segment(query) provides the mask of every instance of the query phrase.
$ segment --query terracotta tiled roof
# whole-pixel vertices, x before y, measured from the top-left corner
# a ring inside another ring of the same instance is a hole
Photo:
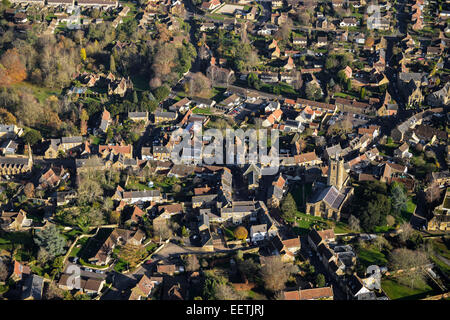
[[[285,179],[280,175],[277,180],[273,182],[273,185],[279,187],[281,189],[283,188],[285,183]]]
[[[285,291],[284,294],[284,299],[287,300],[300,300],[299,290],[295,290],[293,291]]]
[[[281,109],[279,109],[275,110],[272,114],[275,118],[275,119],[279,120],[281,117],[283,113]]]
[[[326,230],[318,231],[318,233],[323,240],[334,239],[335,237],[334,230],[332,229],[328,229]]]
[[[109,121],[111,117],[110,112],[109,112],[105,109],[104,108],[101,119],[104,120],[108,121],[108,119]]]
[[[297,300],[314,300],[322,298],[326,298],[333,297],[333,292],[332,287],[325,287],[321,288],[316,288],[303,290],[299,290],[299,299]]]
[[[286,104],[295,105],[296,104],[295,100],[291,99],[285,99],[284,102]]]
[[[14,263],[14,274],[17,276],[22,277],[22,274],[30,274],[31,272],[30,268],[27,266],[26,266],[15,260]]]
[[[99,148],[99,153],[103,153],[104,151],[113,152],[117,154],[130,154],[132,151],[132,145],[100,145]]]
[[[176,270],[176,266],[172,264],[168,265],[157,265],[157,272],[163,274],[167,274],[174,273]]]
[[[207,187],[198,188],[194,188],[194,194],[195,196],[200,195],[207,194],[211,189],[210,187],[206,186]]]
[[[175,213],[181,212],[183,209],[183,208],[182,204],[178,204],[173,204],[169,205],[159,206],[159,210],[160,212]]]
[[[312,151],[312,152],[300,154],[294,156],[296,164],[297,163],[303,163],[310,162],[315,160],[319,160],[319,159],[315,153],[315,151]]]
[[[295,237],[297,238],[287,239],[282,241],[283,245],[287,248],[288,248],[300,247],[300,237]]]

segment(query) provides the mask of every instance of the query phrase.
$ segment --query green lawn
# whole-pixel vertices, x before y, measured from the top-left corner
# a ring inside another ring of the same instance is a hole
[[[86,237],[85,237],[78,240],[76,245],[74,246],[69,255],[69,257],[79,257],[79,253],[83,247],[87,242],[90,239]]]
[[[216,20],[224,20],[228,18],[229,17],[224,16],[220,14],[216,14],[210,13],[211,14],[207,14],[206,17]]]
[[[424,284],[418,288],[411,288],[402,284],[398,283],[395,279],[392,278],[388,279],[382,279],[381,284],[382,288],[388,297],[393,300],[399,299],[404,300],[415,300],[424,298],[428,295],[433,295],[434,291],[428,284]]]
[[[366,268],[371,265],[385,266],[388,262],[386,256],[381,252],[377,249],[372,247],[370,248],[363,248],[359,250],[358,254],[358,258],[361,264]]]
[[[433,158],[427,159],[425,158],[423,152],[422,154],[413,156],[411,160],[411,162],[413,165],[413,173],[418,179],[422,179],[423,178],[430,172],[436,171],[437,169],[436,163],[434,159]]]
[[[155,187],[162,189],[163,192],[169,192],[172,190],[172,186],[176,184],[180,184],[180,182],[178,179],[174,178],[166,178],[162,181],[153,181]]]
[[[310,215],[301,212],[297,212],[296,217],[297,227],[296,225],[293,229],[294,233],[300,235],[305,235],[310,231],[312,226],[317,225],[324,228],[328,227],[328,223],[323,218]]]
[[[334,232],[337,234],[345,233],[349,233],[353,232],[348,226],[348,225],[342,222],[336,222],[334,228]]]
[[[126,189],[131,190],[138,190],[140,191],[153,189],[147,185],[137,182],[128,182],[127,186],[126,184]]]
[[[193,113],[196,114],[201,114],[208,115],[213,114],[213,111],[212,113],[211,108],[202,108],[194,107],[192,110]]]
[[[157,243],[152,242],[150,243],[146,246],[146,249],[149,254],[150,253],[151,253],[157,249],[158,245]]]
[[[114,266],[114,270],[119,273],[121,273],[127,270],[128,270],[128,263],[125,261],[121,259],[119,259],[117,263]]]
[[[19,88],[24,88],[31,89],[33,92],[34,96],[38,99],[40,103],[44,103],[47,99],[49,96],[53,95],[57,96],[60,95],[61,91],[60,89],[56,89],[41,87],[28,82],[22,82],[14,85],[12,86],[21,89]]]
[[[434,251],[431,255],[431,259],[441,271],[443,273],[450,277],[450,266],[447,264],[441,259],[436,256],[439,255],[444,258],[448,260],[450,260],[450,251],[448,247],[446,245],[443,238],[436,239],[436,238],[432,240],[432,242]],[[448,238],[446,241],[449,242]]]
[[[417,206],[415,203],[413,203],[412,199],[409,199],[407,203],[407,205],[406,210],[402,210],[401,214],[402,218],[403,218],[407,221],[408,221],[412,218],[411,217],[415,211]]]
[[[392,226],[384,225],[386,226],[378,226],[374,227],[374,232],[377,233],[383,233],[396,229]]]
[[[101,138],[96,136],[90,135],[91,144],[95,145],[99,145],[101,142]]]
[[[137,11],[136,8],[136,4],[135,4],[131,2],[122,2],[120,3],[126,6],[130,7],[130,10],[127,15],[128,16],[134,15]]]
[[[348,94],[340,92],[336,92],[338,93],[334,93],[335,98],[336,97],[339,97],[349,99],[353,99],[356,98],[356,99],[360,98],[353,95]]]
[[[226,238],[226,240],[235,240],[235,237],[233,231],[229,229],[224,227],[223,230],[224,230],[224,234]]]

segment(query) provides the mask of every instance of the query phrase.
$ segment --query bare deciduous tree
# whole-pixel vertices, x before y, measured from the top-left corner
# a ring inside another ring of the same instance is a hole
[[[191,272],[197,271],[200,267],[200,265],[196,255],[187,255],[185,259],[185,265],[186,271]]]
[[[215,289],[215,298],[219,300],[239,300],[242,298],[241,297],[232,287],[225,284],[219,284]]]
[[[411,250],[404,248],[394,249],[390,255],[389,260],[391,267],[395,270],[404,270],[397,275],[398,281],[412,288],[417,286],[425,281],[425,276],[422,267],[430,262],[427,255],[423,250]]]
[[[360,223],[359,219],[352,215],[350,215],[349,220],[348,220],[350,228],[356,232],[359,232],[360,230]]]
[[[386,221],[389,226],[391,226],[395,224],[395,218],[391,215],[387,215],[386,220]]]
[[[27,198],[33,198],[34,196],[34,191],[35,189],[33,183],[30,182],[26,184],[24,188],[24,193]]]
[[[119,252],[118,257],[129,263],[129,267],[133,268],[134,267],[144,258],[147,252],[144,246],[140,245],[137,245],[127,244],[122,247],[121,247]]]
[[[410,239],[415,232],[415,230],[414,230],[409,222],[405,222],[400,226],[400,230],[401,232],[399,236],[401,241],[404,242],[405,242]]]
[[[8,266],[4,261],[0,260],[0,281],[6,281],[6,278],[7,280],[9,274],[9,270]]]
[[[64,299],[64,291],[56,286],[56,284],[52,282],[50,282],[48,287],[46,291],[45,290],[44,299],[47,300],[60,300]]]
[[[438,184],[436,183],[432,183],[426,191],[425,196],[426,200],[428,203],[432,203],[440,198],[442,190],[440,189]]]
[[[261,269],[261,276],[264,282],[266,289],[275,292],[284,289],[286,283],[291,275],[297,272],[297,267],[290,263],[286,263],[282,261],[280,257],[276,256],[267,259],[266,263]]]
[[[170,227],[169,227],[167,223],[156,223],[158,224],[154,224],[154,235],[160,239],[162,241],[167,239],[171,237],[172,235],[172,231]]]
[[[389,242],[388,242],[384,236],[380,235],[373,241],[373,244],[378,248],[376,249],[381,250],[384,248],[391,249],[392,247]]]

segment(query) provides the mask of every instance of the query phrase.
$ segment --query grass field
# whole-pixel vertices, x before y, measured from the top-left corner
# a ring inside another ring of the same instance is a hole
[[[310,230],[312,226],[317,225],[324,228],[328,227],[328,223],[323,218],[305,214],[306,213],[297,212],[296,216],[296,220],[297,224],[293,229],[294,233],[300,235],[306,235]]]
[[[340,92],[336,92],[338,93],[334,93],[335,98],[336,97],[339,97],[349,99],[355,99],[356,97],[356,99],[360,98],[353,95]]]
[[[392,230],[396,230],[395,229],[393,226],[384,225],[386,226],[378,226],[374,227],[374,232],[377,233],[384,233]]]
[[[139,182],[134,181],[132,182],[128,182],[126,186],[126,189],[131,190],[138,190],[140,191],[154,189],[150,187],[148,187],[148,185],[143,184]]]
[[[448,277],[450,277],[450,266],[442,260],[445,259],[450,260],[450,251],[445,242],[449,243],[449,239],[445,240],[443,239],[445,238],[436,238],[432,240],[433,249],[434,251],[432,255],[431,254],[431,259],[441,271],[443,273]],[[438,258],[438,255],[442,257],[443,258]]]
[[[387,257],[381,252],[376,248],[372,247],[368,247],[370,248],[361,248],[358,253],[358,258],[361,264],[366,268],[371,265],[385,266],[387,263]]]
[[[424,298],[429,295],[434,295],[436,292],[428,284],[424,283],[420,287],[416,288],[411,288],[400,283],[393,278],[383,279],[381,283],[382,288],[388,297],[393,300],[415,300]]]
[[[401,214],[402,218],[408,221],[412,218],[411,217],[415,211],[417,206],[410,198],[407,203],[407,205],[406,210],[402,210]]]
[[[345,223],[341,222],[336,222],[334,227],[334,231],[336,234],[347,233],[351,233],[352,231]]]
[[[74,246],[69,255],[69,257],[79,257],[79,254],[84,245],[86,244],[89,239],[90,238],[82,238],[78,240],[76,245]]]
[[[201,114],[208,115],[213,114],[213,111],[212,113],[211,108],[202,108],[194,107],[192,110],[193,113],[196,114]]]
[[[40,103],[44,103],[47,99],[49,97],[52,95],[58,96],[61,92],[61,90],[59,89],[54,89],[41,87],[28,82],[22,82],[14,85],[12,86],[20,89],[23,88],[27,89],[31,89],[34,95],[39,101]]]

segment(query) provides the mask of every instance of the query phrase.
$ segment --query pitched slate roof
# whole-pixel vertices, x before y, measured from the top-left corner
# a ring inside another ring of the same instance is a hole
[[[329,186],[324,189],[314,197],[311,201],[313,203],[320,202],[318,201],[323,201],[328,204],[328,205],[334,209],[339,209],[345,198],[345,195],[338,190],[337,189],[337,188],[333,186]]]
[[[320,254],[324,257],[329,261],[333,256],[333,254],[331,250],[326,246],[323,244],[321,244],[317,249],[319,253]]]
[[[258,225],[252,225],[250,228],[250,235],[254,235],[256,233],[266,233],[267,231],[267,224],[260,224]]]

